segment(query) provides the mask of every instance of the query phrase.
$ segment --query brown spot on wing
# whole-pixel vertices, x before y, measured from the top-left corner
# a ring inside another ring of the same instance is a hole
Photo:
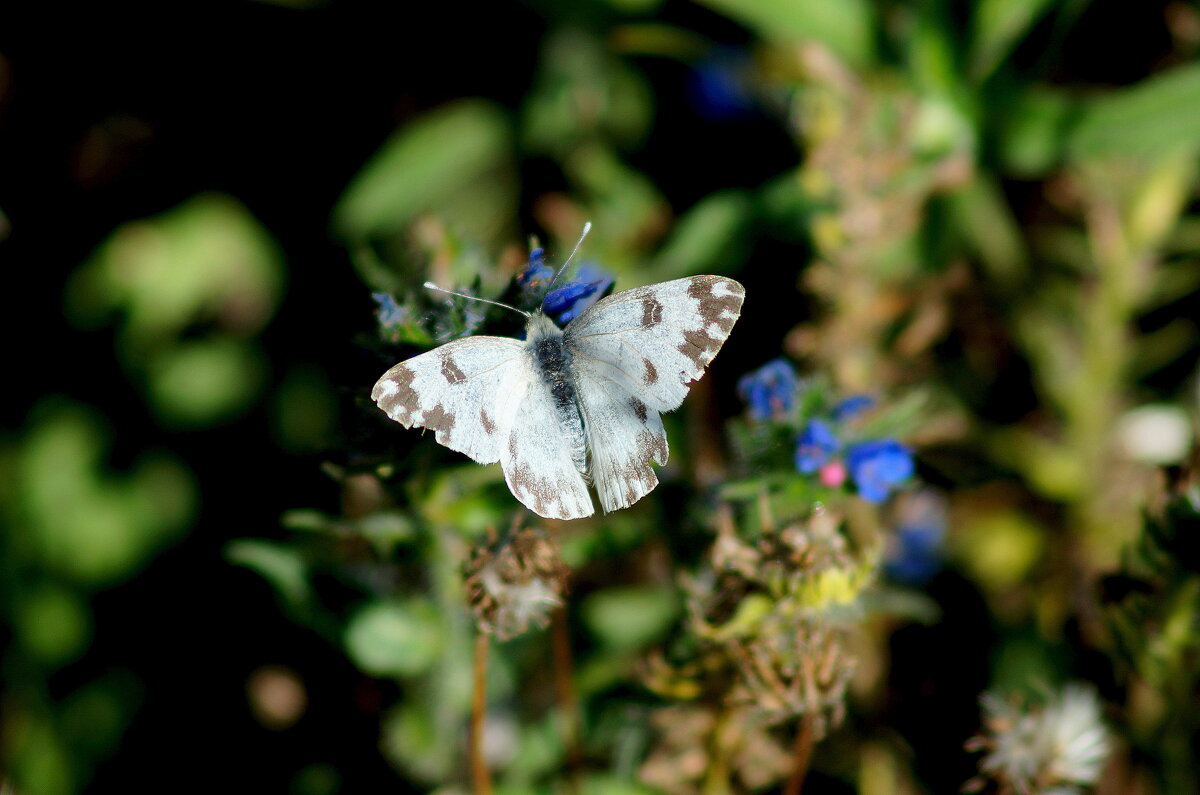
[[[683,331],[684,343],[678,346],[678,350],[693,361],[699,370],[704,368],[717,354],[739,316],[745,292],[739,283],[720,277],[694,277],[688,284],[687,294],[697,301],[697,310],[702,327]],[[715,291],[716,285],[723,285],[730,291],[720,296]],[[721,336],[713,336],[711,329],[715,326]]]
[[[372,398],[388,416],[411,428],[410,416],[420,405],[418,393],[412,388],[414,373],[402,363],[393,367],[379,379],[372,391]],[[384,383],[391,383],[396,389],[385,395]]]
[[[427,412],[424,415],[420,420],[421,424],[428,429],[450,432],[453,428],[457,419],[454,414],[446,411],[443,406],[439,403]]]
[[[556,484],[549,479],[535,476],[531,467],[525,462],[514,467],[511,471],[511,487],[514,493],[524,496],[523,502],[540,516],[547,516],[555,518],[563,518],[564,507],[562,497],[571,492],[571,484],[562,479]],[[513,446],[511,437],[509,447]]]
[[[454,362],[449,353],[445,353],[441,358],[441,365],[440,374],[451,384],[455,384],[466,380],[466,376]]]
[[[644,358],[643,362],[645,369],[645,373],[643,379],[644,384],[648,386],[657,382],[658,378],[657,370],[649,359]]]
[[[643,314],[641,322],[642,326],[651,326],[656,325],[662,321],[664,308],[658,300],[652,296],[646,296],[642,301]]]
[[[641,401],[635,397],[630,399],[630,405],[638,419],[644,423],[647,418],[647,406]]]
[[[692,360],[698,369],[703,369],[715,356],[724,342],[723,338],[715,338],[709,335],[706,329],[683,331],[684,342],[677,349]]]
[[[490,436],[495,433],[496,427],[494,423],[487,413],[485,408],[480,408],[479,416],[481,425],[485,433]]]
[[[738,318],[745,293],[736,282],[718,277],[696,277],[689,283],[687,293],[692,298],[698,300],[698,311],[705,324],[716,324],[725,334],[729,333]],[[714,289],[719,283],[734,289],[726,295],[717,295]]]

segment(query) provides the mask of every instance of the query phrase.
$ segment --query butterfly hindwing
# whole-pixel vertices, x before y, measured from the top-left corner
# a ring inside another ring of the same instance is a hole
[[[536,370],[533,357],[526,356],[523,363],[524,371],[512,380],[503,397],[504,405],[510,406],[513,419],[508,429],[500,454],[500,461],[510,491],[527,507],[542,517],[560,519],[574,519],[592,515],[594,510],[584,477],[577,469],[567,437],[558,421],[550,387]]]
[[[456,340],[394,366],[379,379],[372,391],[372,398],[389,417],[407,427],[423,427],[436,431],[436,439],[440,444],[465,454],[483,465],[501,460],[503,444],[513,420],[516,406],[503,408],[506,404],[500,400],[505,383],[523,374],[527,357],[524,344],[511,338],[479,336]]]
[[[590,472],[603,509],[608,512],[629,506],[654,489],[658,482],[651,460],[661,465],[666,463],[668,455],[667,439],[659,413],[631,392],[623,381],[614,381],[595,368],[585,359],[576,359],[575,375],[578,388],[580,410],[583,416],[590,452]]]
[[[577,362],[581,359],[613,381],[621,383],[651,409],[661,412],[677,409],[688,392],[688,383],[698,379],[722,346],[739,316],[745,290],[737,281],[717,276],[696,276],[623,291],[601,300],[569,324],[563,335]]]

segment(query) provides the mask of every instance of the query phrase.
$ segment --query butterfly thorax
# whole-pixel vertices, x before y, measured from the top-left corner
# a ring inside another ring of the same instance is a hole
[[[527,324],[527,344],[534,362],[534,366],[543,381],[549,388],[556,414],[572,455],[572,460],[579,473],[587,475],[587,452],[583,422],[579,409],[572,366],[572,354],[565,341],[562,331],[543,313],[534,313]]]

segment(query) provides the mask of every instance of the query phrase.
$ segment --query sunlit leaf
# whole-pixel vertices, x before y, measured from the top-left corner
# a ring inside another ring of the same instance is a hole
[[[442,647],[441,628],[434,606],[426,601],[414,598],[403,602],[379,602],[369,604],[352,617],[346,628],[345,641],[347,651],[356,664],[364,671],[372,675],[405,677],[415,675],[429,668],[435,661]]]
[[[105,433],[98,419],[82,408],[65,405],[46,409],[32,427],[20,451],[17,474],[22,500],[20,507],[29,540],[44,566],[84,583],[103,583],[126,576],[140,566],[153,552],[187,526],[193,516],[195,493],[190,474],[174,459],[164,454],[143,457],[128,475],[119,476],[101,468],[106,445]]]
[[[512,166],[513,156],[510,123],[501,109],[486,102],[470,100],[443,107],[401,128],[389,139],[352,180],[333,211],[333,225],[336,233],[352,242],[399,232],[420,213],[435,213],[472,234],[476,240],[498,240],[510,217],[516,196]]]
[[[955,551],[977,582],[990,589],[997,589],[1011,587],[1023,581],[1044,553],[1045,541],[1043,533],[1030,517],[1015,510],[968,516],[960,532],[951,537]]]
[[[723,191],[709,195],[678,219],[650,270],[655,280],[666,280],[699,273],[733,274],[745,256],[747,231],[752,207],[749,197],[741,191]]]
[[[662,636],[674,622],[680,608],[676,591],[672,588],[653,586],[627,586],[607,589],[588,595],[582,606],[582,616],[589,629],[604,645],[618,649],[628,649],[644,645]]]
[[[755,31],[768,40],[785,43],[809,39],[821,42],[843,59],[856,66],[867,65],[875,59],[874,37],[875,15],[874,6],[865,0],[847,0],[836,2],[825,2],[821,0],[699,0],[704,4]]]
[[[653,95],[644,78],[624,60],[616,57],[600,39],[576,28],[554,31],[546,40],[543,67],[522,108],[521,125],[521,143],[532,150],[567,159],[579,145],[605,142],[621,147],[633,145],[642,140],[650,128],[653,115]]]
[[[1077,115],[1078,101],[1059,90],[1035,86],[1009,102],[999,122],[1000,133],[997,139],[998,154],[1005,169],[1016,176],[1028,178],[1045,174],[1061,163],[1070,126]]]
[[[981,0],[976,4],[972,24],[971,44],[969,60],[969,74],[976,83],[986,79],[1029,31],[1052,4],[1051,0]]]
[[[310,588],[307,578],[307,568],[299,550],[295,547],[277,542],[255,539],[240,539],[229,543],[225,550],[226,557],[233,563],[251,569],[268,581],[288,604],[294,606],[303,604],[309,600]]]
[[[140,360],[196,323],[212,323],[222,332],[245,338],[259,331],[274,313],[283,285],[283,263],[278,247],[268,233],[242,205],[228,196],[209,194],[196,197],[160,215],[120,226],[99,248],[68,285],[67,316],[81,325],[93,325],[114,312],[122,314],[121,333],[133,359]]]
[[[147,374],[147,386],[152,406],[158,416],[165,424],[175,427],[201,427],[229,420],[250,407],[263,382],[265,366],[257,347],[228,336],[216,336],[205,339],[182,342],[159,353],[150,363]]]
[[[1071,131],[1067,144],[1069,157],[1081,160],[1103,156],[1146,157],[1200,146],[1200,113],[1194,110],[1200,107],[1200,64],[1189,63],[1149,78],[1133,86],[1093,100],[1082,106],[1080,118]]]

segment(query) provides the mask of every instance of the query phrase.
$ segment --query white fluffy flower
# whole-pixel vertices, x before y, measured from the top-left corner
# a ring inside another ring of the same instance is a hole
[[[1025,795],[1077,795],[1083,787],[1096,782],[1110,749],[1108,733],[1102,721],[1100,701],[1092,688],[1070,683],[1040,709],[1026,710],[1010,702],[986,693],[981,700],[985,714],[986,733],[975,740],[973,747],[988,750],[980,765],[981,773],[999,784],[1002,792],[1013,792]]]

